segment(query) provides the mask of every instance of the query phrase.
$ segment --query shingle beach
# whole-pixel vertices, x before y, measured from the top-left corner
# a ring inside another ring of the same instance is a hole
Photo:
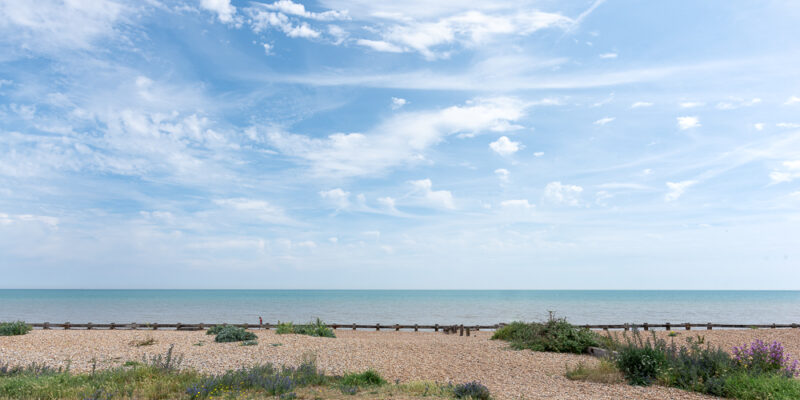
[[[299,335],[278,335],[271,331],[255,330],[260,343],[256,346],[241,346],[236,343],[214,343],[213,337],[201,332],[157,331],[37,330],[23,336],[0,337],[0,364],[24,365],[34,362],[58,366],[69,364],[73,371],[88,371],[96,360],[97,368],[107,368],[142,359],[143,355],[163,353],[174,343],[174,351],[184,356],[183,367],[206,372],[218,372],[259,363],[272,363],[278,365],[296,365],[304,354],[313,353],[320,368],[331,374],[337,374],[374,368],[391,381],[429,380],[458,383],[477,380],[488,386],[497,399],[699,399],[708,397],[675,389],[656,387],[641,388],[624,385],[607,385],[570,381],[564,377],[565,367],[582,362],[589,364],[597,361],[590,356],[509,350],[505,342],[489,340],[491,332],[474,332],[470,338],[431,332],[378,332],[338,330],[336,338],[317,338]],[[768,330],[679,331],[675,340],[682,344],[686,337],[703,336],[707,342],[728,348],[757,339],[782,342],[790,354],[800,357],[800,329]],[[156,341],[153,345],[137,347],[135,343],[151,338]],[[661,331],[657,334],[663,338],[668,333]]]

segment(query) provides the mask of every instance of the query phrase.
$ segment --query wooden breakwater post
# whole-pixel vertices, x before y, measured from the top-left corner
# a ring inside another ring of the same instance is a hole
[[[670,322],[666,322],[665,325],[665,327],[666,331],[670,331],[671,330],[671,326]]]
[[[707,330],[712,330],[712,323],[710,322],[708,322],[706,326],[707,328]]]

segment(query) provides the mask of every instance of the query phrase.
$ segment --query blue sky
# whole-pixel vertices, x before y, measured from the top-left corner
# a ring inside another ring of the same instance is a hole
[[[800,278],[800,41],[800,4],[794,1],[439,1],[323,0],[318,2],[266,1],[8,1],[0,4],[0,286],[10,288],[339,288],[592,289],[797,289]]]

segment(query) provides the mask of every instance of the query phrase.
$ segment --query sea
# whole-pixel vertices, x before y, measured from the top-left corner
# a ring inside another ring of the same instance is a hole
[[[347,324],[492,324],[515,321],[544,321],[552,313],[575,324],[665,323],[720,323],[743,324],[800,323],[800,291],[664,291],[612,290],[51,290],[1,289],[0,294],[0,321],[23,320],[28,322],[75,323],[257,323],[260,316],[264,322],[292,321],[298,323],[318,318],[328,323]]]

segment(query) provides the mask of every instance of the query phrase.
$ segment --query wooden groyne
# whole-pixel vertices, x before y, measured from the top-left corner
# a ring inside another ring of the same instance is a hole
[[[57,329],[68,330],[72,329],[123,330],[157,330],[161,329],[172,330],[203,330],[216,325],[229,325],[241,327],[248,329],[260,329],[269,330],[274,328],[278,324],[265,323],[261,324],[195,323],[139,323],[135,322],[127,323],[73,323],[69,322],[57,323],[44,322],[28,324],[38,329]],[[642,330],[646,331],[662,329],[669,331],[675,329],[691,330],[692,328],[711,330],[715,328],[722,329],[771,329],[800,328],[800,323],[744,324],[690,323],[673,323],[668,322],[659,324],[644,323],[640,324],[627,323],[623,324],[586,324],[578,326],[596,330]],[[470,331],[493,330],[501,328],[505,323],[490,325],[436,324],[431,325],[409,324],[353,324],[326,324],[333,329],[372,330],[378,331],[385,330],[399,331],[403,330],[444,332],[448,334],[457,332],[462,335],[466,332],[468,337]]]

